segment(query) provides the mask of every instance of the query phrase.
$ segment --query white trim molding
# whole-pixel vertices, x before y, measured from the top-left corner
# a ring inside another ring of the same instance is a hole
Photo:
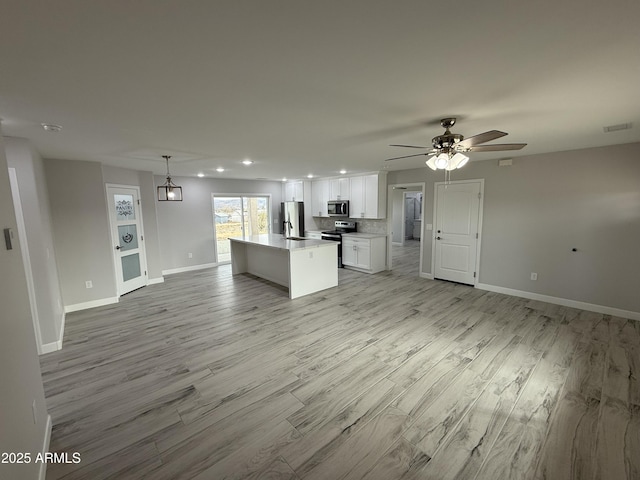
[[[427,279],[434,280],[434,278],[433,274],[429,273],[420,272],[420,277],[423,278]]]
[[[169,275],[173,274],[186,272],[199,270],[219,266],[219,263],[207,263],[209,264],[204,264],[185,267],[176,268],[174,269],[162,270],[162,275]]]
[[[518,290],[486,284],[478,283],[476,287],[483,290],[540,301],[563,306],[600,313],[633,320],[640,320],[640,312],[636,312],[578,301]]]
[[[44,344],[41,347],[40,355],[63,349],[62,348],[66,316],[65,312],[62,312],[61,326],[57,341]]]
[[[82,303],[70,305],[65,306],[65,313],[69,313],[86,309],[118,303],[119,299],[118,297],[110,297],[101,299]]]
[[[161,276],[156,278],[148,279],[147,285],[152,285],[157,284],[164,283],[164,277]]]
[[[43,447],[41,452],[44,456],[49,450],[52,428],[52,423],[51,416],[47,415],[45,430],[45,434],[43,442]],[[47,462],[42,462],[40,465],[39,474],[38,476],[39,480],[45,480],[47,467]]]

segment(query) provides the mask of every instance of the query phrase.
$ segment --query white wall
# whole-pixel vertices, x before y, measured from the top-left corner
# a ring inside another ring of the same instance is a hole
[[[117,294],[108,216],[101,164],[94,162],[57,160],[48,159],[44,161],[51,209],[54,242],[57,255],[60,283],[64,302],[66,307],[115,298]],[[94,287],[88,290],[85,286],[85,282],[91,280]]]
[[[6,250],[3,235],[0,240],[0,288],[0,392],[0,452],[29,452],[33,458],[42,450],[47,436],[47,413],[31,315],[26,281],[19,243],[22,239],[17,238],[17,226],[8,175],[8,166],[5,155],[4,142],[0,131],[0,229],[11,228],[16,236],[12,250]],[[34,463],[28,464],[0,464],[0,478],[15,480],[34,480],[38,478],[40,465]],[[35,423],[31,406],[35,404]]]
[[[35,297],[38,322],[45,353],[56,348],[61,339],[64,317],[63,305],[57,269],[56,257],[51,228],[51,217],[43,160],[26,139],[5,137],[5,149],[9,167],[15,167],[26,232]]]
[[[640,143],[630,144],[529,156],[514,158],[512,167],[499,167],[497,161],[471,162],[463,168],[452,172],[452,180],[485,178],[484,212],[479,280],[485,284],[636,312],[640,312],[640,253]],[[426,182],[425,206],[433,199],[434,182],[443,181],[443,173],[424,168],[389,173],[389,184],[416,182],[419,178]],[[431,239],[429,234],[423,241],[424,273],[431,273]],[[425,208],[424,223],[433,223],[433,209]],[[538,281],[530,281],[530,272],[538,273]]]
[[[212,194],[258,194],[271,195],[272,231],[279,232],[280,228],[274,221],[278,221],[282,190],[281,182],[209,178],[173,177],[173,181],[183,189],[183,202],[157,202],[158,224],[163,270],[171,270],[215,263]],[[155,176],[156,185],[161,185],[166,179],[162,176]],[[193,257],[188,259],[188,253],[192,253]]]

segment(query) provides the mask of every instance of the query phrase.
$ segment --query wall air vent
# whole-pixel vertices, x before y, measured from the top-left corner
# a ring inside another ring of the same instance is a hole
[[[603,127],[604,132],[607,133],[615,131],[631,129],[632,127],[632,123],[622,123],[624,124],[620,124],[608,126]]]

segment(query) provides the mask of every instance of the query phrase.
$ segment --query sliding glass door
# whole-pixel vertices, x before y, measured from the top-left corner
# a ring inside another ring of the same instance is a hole
[[[247,235],[247,236],[270,233],[270,196],[248,195],[233,196],[229,195],[217,195],[213,194],[214,231],[217,263],[230,262],[230,237]]]

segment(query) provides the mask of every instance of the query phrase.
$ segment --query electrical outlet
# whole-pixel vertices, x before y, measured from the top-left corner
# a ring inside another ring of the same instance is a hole
[[[92,282],[93,281],[87,281],[86,280],[85,285],[87,289],[91,289],[93,287]]]
[[[530,279],[534,281],[538,280],[537,279],[537,273],[533,272],[532,272],[530,276]]]
[[[188,257],[189,259],[193,258],[193,254],[192,253],[188,253]]]
[[[313,253],[311,250],[309,253],[309,258],[313,258]]]

